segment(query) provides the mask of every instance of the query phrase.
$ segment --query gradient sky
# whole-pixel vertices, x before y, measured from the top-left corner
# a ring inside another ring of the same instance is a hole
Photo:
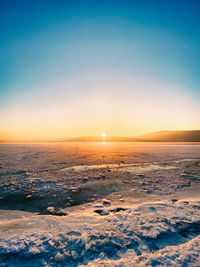
[[[125,0],[118,1],[90,0],[72,1],[52,0],[0,0],[0,138],[52,138],[99,135],[104,132],[111,136],[134,136],[149,132],[160,130],[200,129],[200,1],[170,0],[166,1],[146,0],[131,1]]]

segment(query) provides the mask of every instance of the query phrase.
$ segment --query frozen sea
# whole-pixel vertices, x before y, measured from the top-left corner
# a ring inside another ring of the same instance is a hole
[[[200,143],[41,143],[39,144],[0,144],[0,262],[2,266],[170,266],[200,266]]]

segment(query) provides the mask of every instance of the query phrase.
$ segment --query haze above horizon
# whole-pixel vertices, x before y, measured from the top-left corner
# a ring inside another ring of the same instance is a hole
[[[41,139],[66,138],[80,136],[101,136],[103,132],[108,136],[121,136],[130,137],[140,135],[159,130],[194,130],[200,128],[200,91],[199,87],[200,51],[199,47],[200,37],[200,4],[198,0],[168,1],[161,2],[156,0],[114,1],[65,1],[61,0],[53,1],[27,1],[23,0],[19,1],[12,0],[0,2],[0,27],[1,31],[0,44],[0,139]]]

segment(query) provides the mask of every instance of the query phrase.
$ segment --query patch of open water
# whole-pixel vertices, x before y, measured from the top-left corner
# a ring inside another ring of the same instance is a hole
[[[176,166],[170,166],[155,164],[148,164],[150,163],[142,164],[125,164],[122,163],[118,164],[109,164],[89,165],[82,165],[69,167],[58,170],[60,172],[65,172],[63,173],[72,172],[80,172],[97,169],[110,169],[111,171],[120,172],[131,172],[137,174],[138,174],[142,172],[146,172],[160,170],[169,170],[177,168]]]

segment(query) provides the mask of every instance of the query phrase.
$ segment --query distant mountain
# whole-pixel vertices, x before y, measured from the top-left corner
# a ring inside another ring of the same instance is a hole
[[[79,137],[73,138],[66,140],[69,142],[130,142],[134,141],[134,138],[130,137],[98,137],[93,136],[89,137]]]
[[[200,130],[188,130],[184,131],[159,131],[136,137],[79,137],[66,140],[64,141],[73,142],[104,142],[102,141],[109,142],[200,142]]]
[[[29,139],[19,140],[12,139],[6,140],[0,140],[0,143],[4,143],[8,142],[19,143],[34,142],[32,143],[45,142],[200,142],[200,130],[186,130],[184,131],[160,131],[147,134],[141,136],[133,137],[100,137],[92,136],[86,137],[66,138],[54,139],[48,140],[50,139],[36,140]]]
[[[155,132],[141,136],[137,137],[138,141],[145,141],[164,142],[200,142],[200,130],[187,130],[183,131],[163,131]]]

